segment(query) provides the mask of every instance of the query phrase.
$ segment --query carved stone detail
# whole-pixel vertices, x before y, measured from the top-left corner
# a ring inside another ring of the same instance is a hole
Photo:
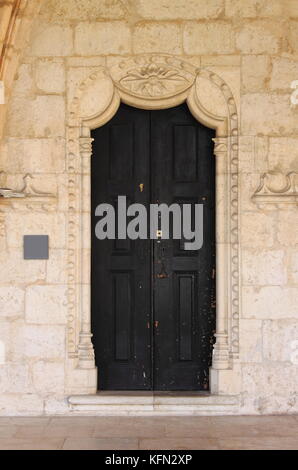
[[[92,145],[93,139],[86,137],[81,137],[80,140],[80,151],[81,155],[88,157],[91,156],[92,152]]]
[[[294,171],[289,172],[285,174],[279,171],[269,171],[269,172],[262,174],[260,178],[260,183],[252,198],[255,203],[262,208],[268,204],[276,206],[280,206],[284,204],[298,204],[298,179],[297,177],[298,173]]]
[[[24,197],[28,197],[32,198],[39,197],[55,197],[55,195],[51,193],[44,192],[35,188],[33,183],[32,180],[34,179],[31,174],[26,174],[23,178],[23,183],[24,181],[23,187],[19,190],[13,190],[9,188],[0,188],[0,195],[5,198]]]
[[[111,75],[114,80],[117,87],[132,95],[148,99],[163,98],[168,97],[186,90],[192,85],[195,79],[195,68],[178,59],[164,55],[150,55],[146,56],[137,56],[128,60],[124,60],[111,69]]]
[[[23,185],[21,189],[17,190],[9,188],[0,188],[0,197],[4,198],[5,203],[15,208],[21,203],[23,209],[24,207],[28,210],[32,209],[46,211],[50,210],[53,204],[57,199],[55,194],[42,191],[36,188],[34,184],[34,177],[30,174],[26,174],[23,178]]]
[[[215,138],[213,139],[212,139],[214,143],[214,154],[219,156],[224,155],[226,155],[228,150],[227,141],[227,139],[225,138]]]
[[[13,190],[9,188],[0,188],[0,195],[1,197],[10,199],[13,198],[21,198],[25,197],[25,194],[22,192],[18,192]]]
[[[230,341],[230,352],[234,358],[238,358],[239,354],[239,317],[240,319],[239,307],[240,303],[239,298],[239,292],[240,288],[239,283],[239,183],[238,179],[239,153],[239,122],[236,103],[232,93],[230,89],[223,79],[216,74],[207,70],[200,70],[199,74],[208,79],[218,86],[222,92],[226,101],[228,112],[228,130],[229,142],[225,143],[219,137],[215,142],[215,154],[222,152],[226,149],[229,153],[228,166],[227,170],[229,175],[228,182],[228,203],[230,216],[229,233],[230,255],[230,289],[228,299],[229,303]]]
[[[81,245],[80,224],[80,206],[82,197],[81,193],[79,172],[80,154],[80,132],[78,127],[69,126],[68,131],[68,159],[67,163],[68,177],[68,200],[67,241],[68,259],[67,263],[68,269],[68,300],[67,333],[68,352],[70,357],[77,357],[78,338],[79,332],[77,327],[77,323],[80,319],[81,295],[81,290],[78,286],[80,285],[80,271],[81,267],[80,258]]]

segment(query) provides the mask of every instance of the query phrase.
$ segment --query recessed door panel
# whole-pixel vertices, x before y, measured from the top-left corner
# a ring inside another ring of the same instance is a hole
[[[150,165],[150,114],[146,111],[138,110],[122,105],[115,117],[109,123],[93,132],[94,142],[93,147],[91,183],[92,187],[92,317],[92,328],[98,374],[98,385],[101,390],[150,390],[152,386],[151,370],[152,366],[151,353],[152,348],[151,331],[149,327],[151,315],[151,267],[150,240],[139,240],[133,241],[128,239],[98,240],[95,236],[95,228],[98,218],[94,216],[96,207],[101,203],[108,203],[116,208],[118,195],[126,195],[128,204],[136,203],[149,204],[150,191],[139,192],[140,181],[149,189]],[[118,226],[116,217],[116,230]]]

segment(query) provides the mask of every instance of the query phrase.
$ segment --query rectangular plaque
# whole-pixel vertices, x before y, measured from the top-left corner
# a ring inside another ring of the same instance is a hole
[[[48,235],[24,235],[24,259],[49,259],[49,239]]]

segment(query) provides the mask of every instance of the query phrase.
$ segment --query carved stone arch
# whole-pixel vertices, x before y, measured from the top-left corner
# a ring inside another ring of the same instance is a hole
[[[216,159],[216,272],[217,310],[216,341],[211,372],[211,393],[224,393],[223,386],[219,385],[221,380],[221,373],[228,369],[232,371],[239,355],[239,279],[238,212],[238,116],[235,100],[229,87],[220,76],[206,69],[199,69],[175,56],[152,54],[121,59],[110,68],[100,67],[89,75],[79,86],[70,104],[68,116],[68,191],[69,195],[68,216],[68,291],[69,301],[67,342],[69,357],[77,371],[89,371],[88,385],[76,385],[75,390],[80,393],[96,393],[96,373],[91,336],[90,279],[90,202],[88,196],[90,189],[90,163],[92,148],[91,130],[103,125],[111,119],[116,113],[121,101],[132,106],[144,109],[160,109],[173,107],[185,102],[196,119],[205,125],[216,130],[215,146],[214,151]]]

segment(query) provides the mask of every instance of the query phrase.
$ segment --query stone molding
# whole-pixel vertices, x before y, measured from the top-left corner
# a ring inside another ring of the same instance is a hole
[[[57,202],[57,195],[52,193],[45,192],[36,188],[34,184],[34,178],[29,172],[23,178],[23,186],[19,189],[13,189],[5,187],[0,187],[0,206],[2,211],[6,207],[12,207],[15,209],[20,208],[30,210],[32,209],[37,210],[47,211],[51,209],[54,209]],[[0,172],[1,176],[5,177],[4,172]]]
[[[252,197],[252,200],[256,203],[259,208],[265,208],[269,205],[274,208],[283,207],[288,204],[298,204],[298,173],[294,171],[286,173],[279,171],[269,171],[261,175],[259,185]]]
[[[217,254],[217,317],[216,340],[212,369],[217,372],[232,369],[239,356],[239,258],[238,167],[238,141],[239,137],[238,116],[235,100],[227,84],[219,75],[206,69],[199,69],[176,57],[163,54],[147,54],[121,59],[110,68],[100,67],[89,75],[78,87],[68,109],[67,151],[68,185],[68,316],[67,333],[68,355],[72,364],[78,369],[95,369],[93,346],[91,340],[90,281],[90,256],[86,258],[85,254],[91,250],[90,239],[90,201],[87,195],[90,190],[90,161],[92,154],[91,130],[103,125],[111,119],[116,113],[121,101],[135,107],[145,109],[160,109],[172,107],[186,102],[191,112],[198,121],[216,130],[215,146],[217,206],[216,210],[217,226],[216,230]],[[216,97],[208,93],[208,103],[202,104],[196,92],[200,76],[217,88],[225,98],[226,112],[223,117],[216,112]],[[80,387],[76,385],[74,393],[80,393]],[[221,378],[217,377],[213,382],[218,384]],[[212,391],[216,393],[217,385]],[[86,389],[83,383],[81,389]]]

